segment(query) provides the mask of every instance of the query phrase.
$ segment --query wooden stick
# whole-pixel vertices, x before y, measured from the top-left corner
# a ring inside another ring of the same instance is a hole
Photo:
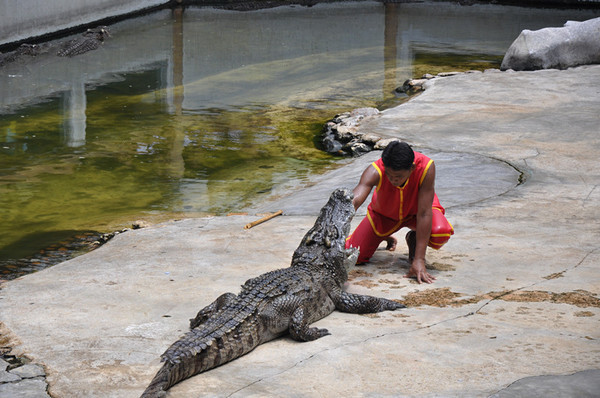
[[[252,222],[246,225],[245,225],[244,229],[248,229],[253,227],[259,224],[269,220],[275,217],[283,214],[283,210],[280,210],[276,212],[263,217],[260,219]]]

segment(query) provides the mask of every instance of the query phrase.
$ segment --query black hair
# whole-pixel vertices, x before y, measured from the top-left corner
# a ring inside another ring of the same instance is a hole
[[[397,141],[392,141],[387,145],[382,154],[383,163],[385,167],[395,170],[408,170],[412,167],[414,160],[414,153],[410,145],[405,142]]]

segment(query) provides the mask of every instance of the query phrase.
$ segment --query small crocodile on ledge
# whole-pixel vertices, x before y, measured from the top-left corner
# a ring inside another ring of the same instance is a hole
[[[225,293],[199,312],[195,318],[190,320],[190,331],[168,348],[161,358],[164,363],[143,394],[141,398],[164,397],[168,388],[185,379],[233,360],[249,352],[259,345],[288,333],[294,339],[300,341],[311,341],[330,334],[328,330],[308,326],[337,310],[350,313],[370,313],[405,308],[401,303],[382,298],[345,292],[342,288],[348,277],[347,269],[354,265],[358,256],[358,249],[345,249],[345,240],[349,233],[354,212],[352,191],[346,189],[337,189],[331,195],[312,228],[307,232],[293,255],[290,267],[269,272],[247,281],[239,294]]]
[[[89,29],[79,37],[69,41],[57,52],[57,55],[62,57],[66,56],[70,57],[88,52],[99,48],[104,42],[106,38],[110,37],[110,32],[106,26],[99,26],[95,28]]]

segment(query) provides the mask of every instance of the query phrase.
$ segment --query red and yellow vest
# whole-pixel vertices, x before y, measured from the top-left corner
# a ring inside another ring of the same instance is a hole
[[[396,231],[402,224],[415,216],[418,210],[418,197],[419,189],[430,167],[434,161],[419,152],[414,152],[415,156],[414,164],[415,168],[408,179],[402,187],[397,187],[391,184],[385,173],[385,167],[381,158],[371,164],[376,169],[379,174],[379,182],[372,196],[372,200],[367,209],[367,216],[375,233],[380,236],[387,236]],[[434,199],[434,207],[440,207],[443,212],[436,195]]]

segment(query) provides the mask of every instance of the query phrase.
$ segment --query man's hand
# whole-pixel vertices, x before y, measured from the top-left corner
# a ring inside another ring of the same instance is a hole
[[[424,259],[414,259],[410,268],[408,272],[404,277],[409,278],[413,277],[417,279],[418,283],[432,283],[436,278],[427,272]]]

